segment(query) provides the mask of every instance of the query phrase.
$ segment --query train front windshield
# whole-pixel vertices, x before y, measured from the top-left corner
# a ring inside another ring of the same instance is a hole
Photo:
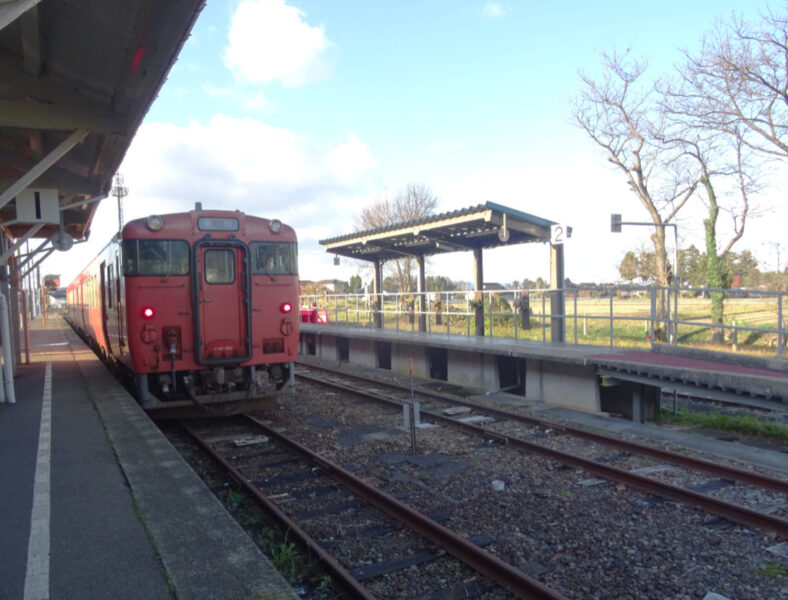
[[[124,239],[123,244],[123,268],[125,276],[162,276],[185,275],[189,274],[189,247],[186,241],[178,240]]]
[[[124,239],[123,244],[123,268],[125,276],[169,276],[189,274],[189,245],[185,240],[179,240]],[[252,270],[253,275],[298,275],[297,243],[293,242],[250,242]]]
[[[253,274],[258,275],[298,275],[297,244],[293,242],[252,242],[250,246],[252,254],[252,264]]]

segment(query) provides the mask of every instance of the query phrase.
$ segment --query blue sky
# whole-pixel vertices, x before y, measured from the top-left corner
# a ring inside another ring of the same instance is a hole
[[[300,267],[302,279],[347,278],[359,269],[346,261],[336,268],[316,240],[350,233],[363,208],[413,182],[424,183],[438,196],[440,212],[470,206],[489,200],[572,226],[575,234],[566,247],[566,275],[575,281],[611,281],[617,278],[617,265],[626,250],[647,245],[648,228],[635,228],[615,236],[609,233],[610,212],[622,213],[625,220],[644,221],[647,217],[619,174],[613,172],[585,134],[570,122],[569,100],[580,91],[579,71],[598,72],[598,51],[631,48],[636,55],[648,57],[655,76],[669,70],[680,58],[679,48],[695,48],[702,34],[736,10],[753,19],[767,4],[724,0],[647,3],[599,2],[490,2],[486,0],[374,2],[275,0],[210,0],[120,167],[130,191],[123,210],[126,218],[191,209],[197,200],[206,208],[229,208],[283,220],[296,227],[301,243]],[[548,249],[542,244],[485,253],[485,280],[502,282],[548,276]],[[759,200],[772,216],[753,222],[738,249],[750,248],[773,269],[773,242],[781,242],[777,221],[788,217],[785,196],[772,191]],[[70,281],[76,269],[108,239],[117,220],[114,198],[101,203],[90,242],[44,264]],[[473,259],[466,253],[429,261],[427,272],[470,281]],[[702,245],[700,216],[688,214],[679,224],[680,246]]]

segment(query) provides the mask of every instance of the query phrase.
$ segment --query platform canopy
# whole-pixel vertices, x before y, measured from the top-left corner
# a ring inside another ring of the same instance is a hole
[[[551,235],[551,227],[555,222],[491,202],[476,206],[425,217],[421,219],[400,223],[323,240],[319,242],[328,252],[345,257],[369,261],[383,261],[408,256],[423,257],[442,253],[488,249],[508,245],[535,242],[549,242]]]
[[[98,200],[109,194],[114,176],[141,122],[153,102],[204,4],[204,0],[0,0],[0,226],[13,239],[24,237],[46,238],[60,233],[61,219],[65,231],[78,241],[87,235]],[[19,206],[23,199],[29,206]]]

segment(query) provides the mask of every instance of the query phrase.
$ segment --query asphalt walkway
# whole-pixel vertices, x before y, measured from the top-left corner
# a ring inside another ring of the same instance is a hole
[[[298,598],[277,571],[129,395],[59,317],[46,324],[33,322],[30,334],[31,364],[19,366],[15,378],[16,404],[0,404],[0,600],[183,599],[291,599]]]

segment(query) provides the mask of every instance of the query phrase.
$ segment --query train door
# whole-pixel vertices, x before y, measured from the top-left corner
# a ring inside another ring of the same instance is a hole
[[[99,297],[100,305],[99,316],[101,324],[101,333],[103,337],[106,348],[107,354],[112,355],[112,350],[108,329],[108,317],[111,306],[111,291],[109,287],[111,284],[111,274],[108,282],[106,263],[102,261],[100,267],[100,286]]]
[[[240,242],[204,240],[195,246],[196,271],[195,276],[195,315],[198,361],[203,364],[232,363],[242,362],[251,359],[251,291],[248,253],[245,245]]]
[[[78,292],[80,312],[81,322],[83,328],[86,334],[90,331],[89,326],[88,309],[85,298],[85,291],[86,279],[81,277],[78,284]]]
[[[120,258],[117,252],[115,254],[115,270],[116,276],[115,280],[116,316],[117,321],[116,325],[118,340],[119,354],[123,355],[123,349],[126,344],[125,339],[125,312],[124,291],[121,287],[123,283],[123,278],[120,263]]]

